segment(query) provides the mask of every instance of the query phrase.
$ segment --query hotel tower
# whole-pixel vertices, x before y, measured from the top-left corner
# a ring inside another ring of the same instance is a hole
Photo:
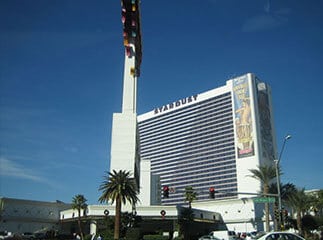
[[[253,74],[250,73],[227,81],[225,85],[203,93],[191,95],[155,108],[154,110],[138,116],[138,124],[140,143],[140,154],[141,160],[150,162],[151,175],[158,177],[159,186],[155,187],[157,196],[159,195],[160,203],[167,205],[183,204],[185,187],[191,186],[198,194],[197,201],[202,201],[240,198],[251,196],[247,194],[261,192],[261,182],[251,177],[249,169],[253,169],[260,165],[272,164],[276,156],[276,148],[271,99],[271,89],[267,84],[261,81]],[[163,191],[166,187],[168,193],[168,197],[163,196]],[[145,189],[145,182],[140,188]]]

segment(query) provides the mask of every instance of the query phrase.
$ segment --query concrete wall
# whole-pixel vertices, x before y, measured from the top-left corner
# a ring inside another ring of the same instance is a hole
[[[46,202],[26,200],[15,199],[9,198],[1,198],[1,208],[0,210],[1,214],[1,218],[0,231],[6,231],[14,233],[35,232],[45,232],[49,230],[60,230],[59,220],[60,218],[60,211],[67,209],[71,207],[71,205],[60,202]]]

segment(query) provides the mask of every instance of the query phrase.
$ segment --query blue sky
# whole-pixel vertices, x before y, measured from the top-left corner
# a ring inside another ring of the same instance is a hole
[[[36,0],[30,1],[0,0],[0,196],[47,201],[59,200],[69,202],[75,194],[83,194],[90,204],[96,204],[100,194],[98,188],[109,165],[112,113],[121,111],[123,66],[124,56],[120,1],[102,0],[89,1],[81,0]],[[141,69],[141,76],[138,81],[138,113],[144,113],[172,101],[224,85],[227,79],[252,72],[272,86],[275,123],[278,145],[281,149],[284,136],[288,133],[293,136],[287,143],[282,157],[283,183],[290,182],[301,188],[311,189],[323,188],[323,140],[322,84],[323,68],[323,0],[244,0],[195,0],[163,1],[141,0],[143,59]]]

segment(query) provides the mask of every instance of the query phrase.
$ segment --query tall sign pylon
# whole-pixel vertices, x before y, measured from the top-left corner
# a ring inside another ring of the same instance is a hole
[[[120,170],[131,171],[139,187],[140,160],[139,153],[139,138],[137,128],[137,115],[136,111],[137,99],[137,79],[140,74],[140,68],[142,57],[141,29],[140,20],[140,0],[121,0],[121,18],[123,25],[123,41],[125,49],[124,53],[125,57],[123,81],[123,91],[122,112],[113,114],[112,136],[111,143],[110,168],[110,172],[114,170],[118,171]]]
[[[123,34],[124,41],[125,51],[124,81],[123,96],[123,101],[122,112],[131,112],[136,113],[137,85],[137,79],[140,74],[140,68],[142,56],[141,30],[140,25],[140,17],[139,0],[121,0],[122,12]]]

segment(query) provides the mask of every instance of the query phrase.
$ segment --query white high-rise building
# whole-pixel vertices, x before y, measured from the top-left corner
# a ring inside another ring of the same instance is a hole
[[[256,193],[261,191],[261,182],[251,177],[249,169],[253,169],[260,165],[267,164],[272,164],[276,156],[276,147],[271,100],[271,89],[267,84],[261,81],[253,74],[247,74],[227,81],[226,85],[203,93],[192,95],[156,108],[154,110],[138,116],[138,121],[140,144],[140,158],[150,162],[152,176],[158,176],[160,189],[157,193],[160,197],[162,204],[173,205],[184,203],[184,188],[191,185],[198,194],[198,201],[205,201],[210,199],[209,192],[210,188],[215,188],[215,199],[227,199],[249,197],[248,193]],[[169,198],[162,197],[162,189],[165,185],[169,188]],[[143,181],[141,188],[144,192],[146,188]]]

